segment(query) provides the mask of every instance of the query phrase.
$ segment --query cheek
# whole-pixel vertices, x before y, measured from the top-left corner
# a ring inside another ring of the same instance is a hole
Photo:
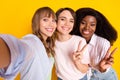
[[[39,29],[40,32],[43,32],[44,29],[41,27]]]
[[[61,21],[59,21],[57,25],[60,26],[64,25],[65,24]]]
[[[61,28],[63,24],[60,22],[57,23],[57,28],[60,29]]]
[[[56,23],[53,25],[55,29],[57,27]]]
[[[73,22],[71,25],[72,29],[74,26]]]
[[[59,32],[60,28],[58,25],[56,28]]]
[[[57,24],[57,28],[58,27],[61,25],[59,21]]]
[[[47,24],[48,23],[45,24],[44,22],[40,22],[40,27],[46,26]]]
[[[80,27],[79,28],[80,34],[82,32],[83,28],[82,26]]]
[[[56,22],[54,25],[55,30],[57,27]]]
[[[95,32],[96,30],[95,26],[93,29],[92,27],[92,31]]]

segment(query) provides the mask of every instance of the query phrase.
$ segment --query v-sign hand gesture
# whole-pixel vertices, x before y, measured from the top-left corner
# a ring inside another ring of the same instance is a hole
[[[81,42],[79,44],[76,52],[74,52],[73,57],[73,61],[76,62],[80,63],[83,56],[83,54],[87,48],[87,43],[81,50],[80,46]]]
[[[117,48],[116,48],[112,51],[110,53],[111,45],[107,52],[104,58],[100,61],[99,65],[99,69],[101,72],[105,72],[106,70],[107,69],[112,66],[112,65],[114,62],[113,54],[116,52]]]
[[[85,64],[81,63],[82,57],[83,57],[83,53],[84,53],[87,47],[87,43],[81,50],[79,45],[81,44],[79,42],[78,48],[76,52],[74,52],[72,58],[73,56],[73,61],[78,70],[82,72],[83,73],[87,72],[88,68],[88,64]]]

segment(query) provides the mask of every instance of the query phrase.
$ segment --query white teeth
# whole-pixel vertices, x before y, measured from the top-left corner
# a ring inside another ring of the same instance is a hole
[[[62,27],[64,28],[61,29],[65,30],[69,30],[69,28]]]
[[[46,30],[50,32],[54,31],[53,30],[52,28],[47,28]]]
[[[89,34],[91,32],[87,31],[83,31],[84,34]]]

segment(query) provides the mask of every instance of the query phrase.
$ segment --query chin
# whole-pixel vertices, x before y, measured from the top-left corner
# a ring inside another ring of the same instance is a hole
[[[51,37],[53,35],[48,35],[48,37]]]

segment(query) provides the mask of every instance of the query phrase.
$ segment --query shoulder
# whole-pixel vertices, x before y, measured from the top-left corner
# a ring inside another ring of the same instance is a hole
[[[101,42],[105,42],[110,43],[107,39],[103,38],[104,37],[97,36],[97,40]]]
[[[86,44],[87,44],[85,39],[83,37],[75,35],[73,35],[73,37],[75,41],[75,43],[80,44],[78,45],[82,47]]]
[[[87,41],[82,37],[77,35],[73,35],[73,38],[77,40],[83,41]]]
[[[34,39],[39,40],[39,39],[36,35],[32,34],[28,34],[22,37],[24,38],[21,39]]]
[[[106,39],[102,37],[96,35],[96,40],[97,44],[104,46],[104,45],[109,46],[110,46],[110,42]]]
[[[34,43],[34,44],[40,42],[38,43],[42,43],[42,42],[36,35],[32,34],[28,34],[24,36],[21,40],[22,40]]]

